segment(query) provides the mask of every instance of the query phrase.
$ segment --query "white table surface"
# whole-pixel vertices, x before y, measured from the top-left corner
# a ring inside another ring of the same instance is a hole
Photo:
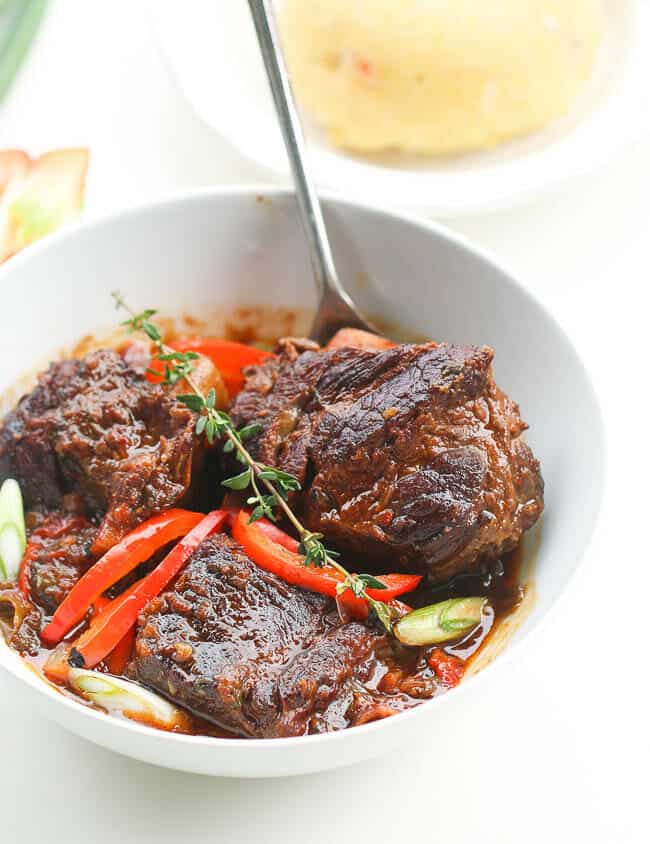
[[[491,250],[553,308],[587,361],[603,403],[609,435],[610,475],[601,524],[575,589],[519,657],[499,671],[464,715],[463,729],[437,746],[423,735],[418,746],[365,765],[323,775],[276,781],[216,780],[153,768],[104,751],[17,707],[0,675],[0,838],[25,842],[120,841],[348,842],[398,840],[509,842],[584,841],[623,844],[650,840],[648,816],[648,662],[642,632],[649,630],[647,606],[649,555],[644,534],[648,518],[648,369],[646,358],[650,272],[650,150],[646,142],[599,175],[521,209],[484,218],[445,221]],[[0,111],[0,148],[17,145],[36,152],[53,146],[89,145],[92,155],[86,214],[92,215],[197,186],[265,179],[196,119],[167,74],[138,4],[121,0],[59,0],[53,3],[28,63]]]

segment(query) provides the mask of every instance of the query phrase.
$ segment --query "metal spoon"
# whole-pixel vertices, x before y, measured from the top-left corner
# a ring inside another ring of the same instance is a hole
[[[310,334],[310,338],[323,345],[342,327],[358,328],[374,333],[378,331],[359,314],[354,303],[342,286],[337,273],[317,193],[307,166],[304,136],[295,103],[273,13],[271,0],[248,0],[293,175],[298,203],[309,246],[312,265],[320,297],[319,305]]]

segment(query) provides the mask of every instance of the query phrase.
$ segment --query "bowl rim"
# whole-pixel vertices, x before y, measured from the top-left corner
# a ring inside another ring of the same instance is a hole
[[[167,740],[181,747],[212,747],[216,750],[237,750],[246,755],[256,755],[262,746],[267,754],[286,748],[310,747],[357,739],[388,729],[389,725],[425,717],[428,712],[456,701],[503,669],[543,627],[576,587],[579,574],[583,572],[588,554],[595,542],[604,500],[608,470],[608,446],[602,408],[587,366],[559,320],[507,267],[484,248],[473,243],[465,236],[440,223],[425,219],[415,213],[391,209],[374,202],[347,198],[335,191],[318,191],[326,206],[336,206],[404,223],[428,236],[433,235],[468,253],[499,273],[506,285],[515,289],[532,304],[553,324],[575,356],[575,361],[597,414],[593,421],[600,443],[600,479],[598,496],[592,524],[583,549],[563,589],[536,623],[523,637],[510,644],[479,672],[448,693],[437,696],[403,712],[349,729],[303,736],[272,738],[227,738],[166,732],[92,708],[67,696],[35,671],[23,677],[17,669],[17,664],[29,668],[20,655],[11,649],[0,635],[0,665],[17,680],[31,686],[46,698],[75,714],[153,742]],[[291,188],[253,182],[174,192],[163,197],[72,224],[25,249],[0,268],[0,283],[38,256],[57,249],[87,232],[109,228],[115,223],[132,221],[174,208],[212,200],[239,199],[288,201],[296,195]]]
[[[650,25],[650,10],[642,0],[619,0],[621,18],[612,28],[609,7],[615,0],[608,0],[606,11],[609,24],[594,73],[567,113],[540,129],[506,141],[495,148],[449,155],[452,169],[445,169],[446,156],[426,156],[413,169],[393,163],[383,167],[361,154],[339,149],[327,141],[325,130],[301,108],[308,138],[319,157],[317,173],[320,187],[342,191],[352,177],[359,192],[369,189],[371,179],[379,186],[376,196],[389,196],[392,202],[419,212],[434,212],[456,218],[519,208],[538,198],[550,198],[570,182],[580,183],[649,135],[650,124],[640,116],[639,99],[647,101],[645,81],[650,62],[643,37]],[[221,109],[222,119],[209,106],[216,99],[197,87],[195,75],[170,33],[174,31],[167,13],[151,0],[147,0],[147,12],[154,30],[156,42],[170,76],[200,121],[248,163],[261,168],[266,178],[289,179],[289,166],[276,154],[269,155],[245,141],[245,128],[238,124],[233,131],[227,118],[232,108]],[[603,121],[617,125],[618,131],[608,135],[602,131]],[[261,122],[266,132],[269,123],[265,117]]]

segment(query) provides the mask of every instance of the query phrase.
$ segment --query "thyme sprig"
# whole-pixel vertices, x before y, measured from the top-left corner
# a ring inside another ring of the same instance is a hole
[[[345,578],[337,587],[337,594],[341,595],[349,588],[356,597],[365,599],[384,628],[391,633],[396,614],[390,606],[374,599],[367,593],[367,589],[385,589],[385,585],[370,574],[351,574],[337,560],[338,554],[325,547],[323,534],[308,531],[294,513],[288,502],[289,493],[299,491],[301,487],[297,478],[286,472],[259,462],[252,457],[245,444],[260,431],[261,426],[253,424],[237,429],[229,415],[216,408],[216,392],[212,387],[205,395],[193,377],[193,361],[200,357],[194,352],[178,352],[165,344],[159,328],[152,320],[157,312],[151,308],[135,314],[118,291],[111,293],[117,308],[128,312],[129,318],[120,324],[133,333],[143,333],[156,348],[153,357],[164,364],[163,373],[150,369],[151,374],[162,375],[162,385],[175,386],[181,379],[186,382],[191,392],[177,395],[177,399],[198,415],[195,430],[198,437],[204,435],[210,444],[223,438],[223,452],[232,454],[245,467],[240,473],[221,482],[224,487],[237,491],[250,490],[252,494],[246,500],[253,508],[249,521],[252,523],[262,518],[277,521],[276,509],[280,509],[299,535],[299,553],[304,556],[303,565],[318,567],[331,566]]]

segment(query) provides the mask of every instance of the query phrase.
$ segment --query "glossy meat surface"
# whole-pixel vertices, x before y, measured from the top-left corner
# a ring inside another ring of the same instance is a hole
[[[517,406],[494,383],[491,367],[493,351],[486,347],[464,347],[441,344],[401,345],[384,351],[353,348],[319,351],[285,340],[281,356],[249,371],[245,387],[236,400],[232,413],[237,424],[259,423],[263,430],[249,445],[256,459],[297,475],[305,491],[296,502],[309,529],[323,533],[334,546],[377,563],[426,573],[435,581],[443,581],[515,546],[543,510],[543,485],[538,462],[520,435],[526,428]]]
[[[254,737],[292,736],[345,727],[351,722],[384,716],[410,704],[399,694],[391,698],[364,690],[362,684],[386,673],[387,664],[381,655],[390,650],[384,634],[357,622],[342,624],[330,599],[291,586],[257,567],[230,538],[220,535],[207,539],[197,550],[173,589],[150,603],[140,619],[134,659],[129,672],[139,680],[205,718],[242,735]]]
[[[152,514],[177,504],[187,496],[195,463],[202,450],[193,432],[194,415],[182,404],[130,368],[118,354],[102,349],[80,360],[64,360],[54,363],[40,377],[37,385],[5,419],[0,430],[0,481],[11,475],[20,482],[27,507],[50,511],[63,508],[66,494],[75,493],[82,499],[87,515],[102,520],[92,549],[95,554],[103,553],[131,529]]]
[[[95,561],[96,557],[92,554],[91,549],[97,533],[97,527],[92,525],[82,516],[60,513],[52,513],[30,534],[29,546],[25,564],[27,568],[27,583],[32,601],[49,615],[53,613],[79,579]]]

